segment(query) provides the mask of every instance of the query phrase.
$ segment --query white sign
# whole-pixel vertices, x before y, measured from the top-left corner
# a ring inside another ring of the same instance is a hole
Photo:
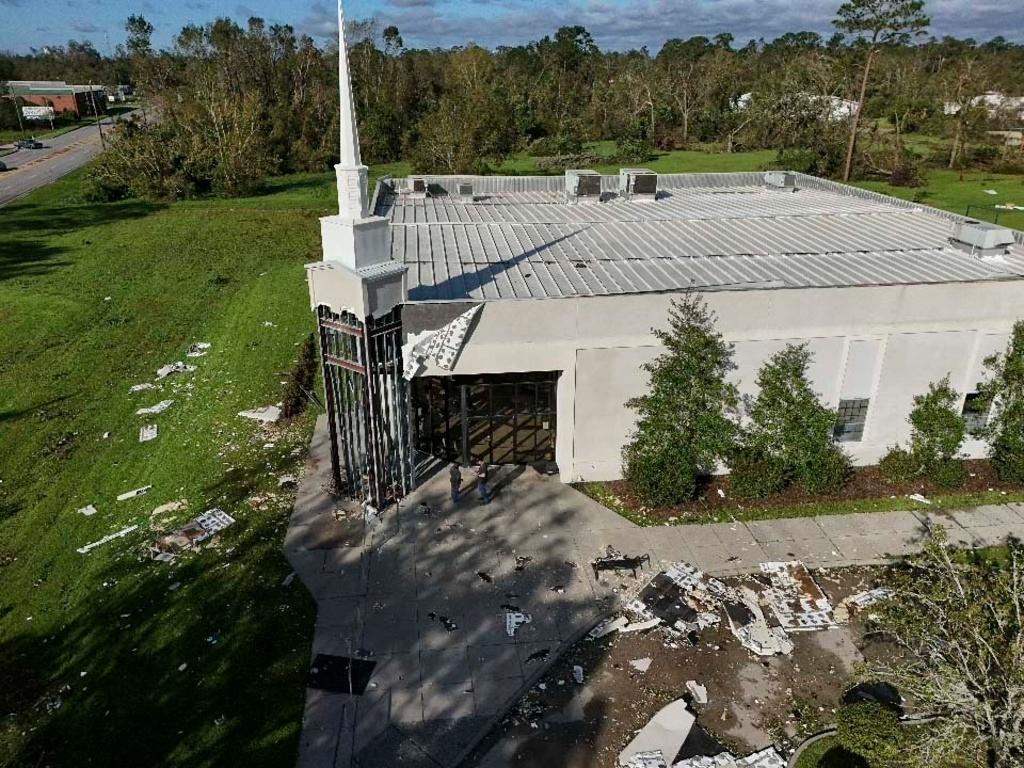
[[[31,120],[52,120],[55,116],[54,108],[50,106],[23,106],[22,110],[24,118]]]

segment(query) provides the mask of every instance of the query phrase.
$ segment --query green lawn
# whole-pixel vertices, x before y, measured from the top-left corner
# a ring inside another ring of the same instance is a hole
[[[275,180],[267,194],[256,198],[157,205],[136,201],[87,206],[78,199],[80,172],[0,210],[0,713],[0,766],[279,766],[293,764],[314,615],[313,603],[299,584],[281,586],[289,570],[280,548],[292,499],[277,492],[277,476],[297,469],[309,440],[312,412],[268,440],[236,412],[277,401],[301,339],[313,329],[302,264],[320,258],[318,217],[333,206],[327,174]],[[210,547],[169,564],[151,562],[143,554],[158,525],[169,529],[216,505],[238,519]],[[196,373],[166,380],[162,391],[128,395],[130,385],[152,380],[157,367],[183,358],[189,342],[212,342]],[[84,556],[75,549],[131,524],[139,529]],[[168,397],[176,402],[166,413],[142,420],[134,410]],[[189,510],[150,520],[156,505],[186,498]],[[161,431],[155,442],[138,443],[138,426],[151,420]],[[150,483],[154,488],[142,498],[117,503],[117,494]],[[75,510],[91,502],[99,513],[87,518]]]

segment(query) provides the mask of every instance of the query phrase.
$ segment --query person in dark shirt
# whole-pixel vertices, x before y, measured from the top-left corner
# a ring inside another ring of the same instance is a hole
[[[485,462],[481,461],[476,469],[477,484],[480,501],[486,504],[491,500],[491,492],[488,483],[488,466]]]
[[[451,496],[453,503],[459,503],[460,495],[462,481],[462,477],[460,468],[458,464],[452,464],[450,471]]]

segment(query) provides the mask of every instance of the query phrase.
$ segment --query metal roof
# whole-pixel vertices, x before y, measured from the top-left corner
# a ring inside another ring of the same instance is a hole
[[[1024,278],[1024,235],[1016,233],[1017,243],[1007,257],[981,259],[949,243],[954,223],[963,217],[798,173],[798,192],[769,188],[759,173],[660,175],[658,200],[628,201],[616,196],[618,176],[602,176],[602,202],[566,204],[562,177],[425,177],[432,192],[427,198],[410,195],[408,180],[383,179],[375,193],[375,213],[391,219],[393,259],[408,266],[409,301],[436,301],[541,298],[702,289],[826,287],[1016,279]],[[472,182],[476,199],[469,203],[458,196],[458,183]]]

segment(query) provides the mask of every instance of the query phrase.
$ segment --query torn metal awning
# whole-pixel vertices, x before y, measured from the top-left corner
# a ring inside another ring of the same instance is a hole
[[[464,345],[470,327],[483,306],[479,304],[470,308],[442,327],[421,337],[402,350],[405,361],[403,375],[409,381],[421,372],[428,361],[447,371],[452,371]]]

